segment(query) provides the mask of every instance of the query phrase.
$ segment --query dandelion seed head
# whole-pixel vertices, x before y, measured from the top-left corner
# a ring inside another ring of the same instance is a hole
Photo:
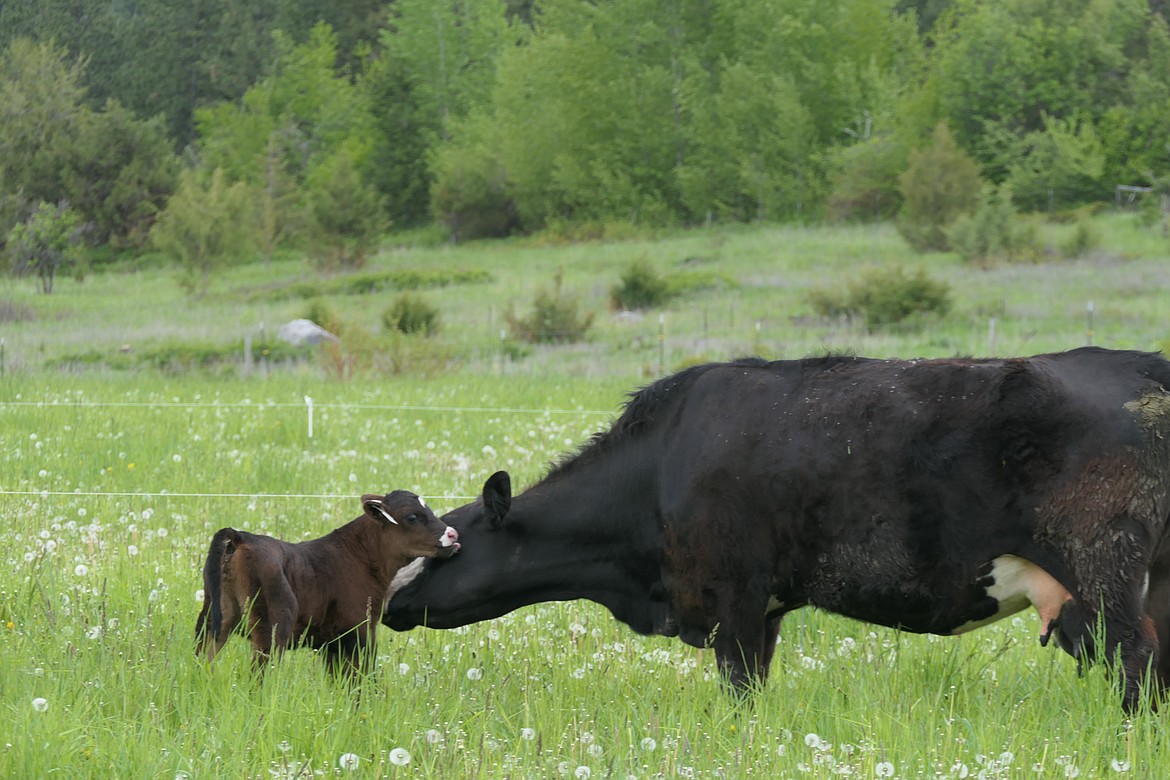
[[[579,780],[587,780],[591,775],[591,770],[586,766],[578,766],[574,772],[574,776]]]
[[[79,564],[75,567],[74,572],[75,576],[82,577],[86,576],[88,573],[88,567],[84,564]]]
[[[351,771],[357,769],[360,763],[360,758],[356,753],[348,752],[341,755],[338,760],[338,767],[343,770]]]
[[[437,744],[442,738],[441,732],[434,728],[426,730],[425,735],[425,739],[428,744]]]
[[[1124,773],[1129,771],[1131,767],[1130,762],[1122,759],[1113,759],[1110,764],[1112,771],[1119,773]]]
[[[472,667],[467,670],[466,675],[467,679],[473,681],[479,681],[482,677],[482,669],[476,667]]]
[[[526,727],[521,729],[520,735],[522,739],[530,741],[535,739],[536,733],[534,729],[529,727]]]
[[[895,769],[894,765],[888,761],[883,761],[875,766],[875,775],[878,777],[891,777],[894,775]]]
[[[398,747],[391,750],[389,754],[389,762],[396,766],[405,766],[409,764],[411,760],[410,754],[405,748]]]
[[[654,751],[657,747],[657,743],[655,739],[651,737],[644,737],[640,743],[641,749],[648,752]]]
[[[32,707],[37,712],[46,712],[49,706],[48,700],[42,697],[37,697],[32,700]]]

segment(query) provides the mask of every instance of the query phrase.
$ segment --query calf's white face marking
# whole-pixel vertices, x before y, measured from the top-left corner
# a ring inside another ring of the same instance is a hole
[[[1040,619],[1042,632],[1047,632],[1049,624],[1057,618],[1064,603],[1072,599],[1072,595],[1044,569],[1028,560],[1014,555],[1004,555],[993,560],[988,578],[993,581],[986,589],[986,594],[998,602],[999,608],[995,614],[985,619],[968,623],[957,628],[950,633],[957,635],[991,623],[1022,610],[1030,604],[1036,609]]]

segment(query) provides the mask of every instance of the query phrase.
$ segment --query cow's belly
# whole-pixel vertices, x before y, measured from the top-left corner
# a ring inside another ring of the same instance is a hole
[[[1042,635],[1047,635],[1051,623],[1056,620],[1064,603],[1072,598],[1069,591],[1039,566],[1019,556],[1003,555],[983,567],[974,583],[948,583],[940,589],[923,581],[882,585],[852,577],[838,580],[842,587],[836,592],[811,594],[810,603],[853,618],[914,632],[947,635],[958,635],[1017,613],[1030,605],[1034,606],[1040,618]]]

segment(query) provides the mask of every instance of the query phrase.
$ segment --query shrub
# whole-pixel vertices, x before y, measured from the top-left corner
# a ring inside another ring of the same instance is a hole
[[[621,276],[619,283],[610,289],[611,307],[617,310],[630,310],[647,309],[664,303],[672,294],[668,281],[658,274],[652,266],[644,260],[636,260],[628,266]]]
[[[244,183],[227,184],[222,169],[216,168],[204,182],[197,172],[188,170],[181,173],[178,187],[151,230],[150,239],[156,250],[177,260],[182,270],[181,283],[189,292],[201,294],[207,291],[213,273],[234,261],[238,262],[252,254],[254,247],[252,195]]]
[[[331,270],[360,267],[388,224],[384,212],[384,199],[369,185],[362,181],[356,165],[347,153],[343,152],[334,155],[315,169],[308,179],[307,206],[307,227],[313,255],[320,267]]]
[[[899,265],[881,269],[868,269],[856,280],[849,283],[844,290],[835,291],[824,289],[813,290],[809,297],[814,310],[822,316],[861,316],[869,327],[899,323],[914,318],[921,318],[931,315],[945,315],[950,308],[949,287],[944,283],[930,279],[921,269],[908,276]]]
[[[906,168],[908,154],[904,143],[894,136],[886,134],[872,137],[858,143],[836,150],[831,159],[834,170],[830,180],[831,187],[826,204],[830,218],[843,221],[871,221],[893,218],[903,202],[899,187],[899,172]]]
[[[1035,233],[1030,224],[1019,217],[1013,202],[1010,188],[1004,185],[997,188],[988,186],[981,191],[976,208],[971,213],[960,216],[946,231],[951,246],[967,262],[986,264],[998,260],[1019,260],[1034,256],[1037,250]]]
[[[420,296],[412,293],[403,293],[395,298],[390,307],[383,312],[382,319],[384,327],[388,330],[407,334],[418,333],[432,335],[437,332],[439,323],[439,310]]]
[[[945,251],[950,248],[946,230],[960,215],[972,211],[976,206],[982,184],[977,164],[957,146],[947,126],[941,123],[936,127],[930,146],[911,152],[907,170],[901,174],[899,182],[903,203],[896,225],[899,232],[915,251]]]
[[[64,267],[80,261],[80,250],[81,235],[84,229],[79,216],[63,201],[56,206],[42,201],[25,221],[17,223],[8,235],[7,250],[11,258],[13,271],[18,274],[38,274],[41,291],[47,294],[52,292],[56,273]]]
[[[558,273],[551,288],[542,287],[536,292],[533,310],[528,317],[520,318],[511,311],[504,313],[512,337],[535,343],[567,343],[581,340],[592,323],[593,313],[582,314],[579,310],[579,303],[575,297],[564,294],[562,290],[563,273]]]
[[[1095,224],[1085,218],[1076,222],[1071,236],[1061,244],[1061,252],[1062,256],[1073,259],[1082,257],[1090,253],[1100,245],[1101,237],[1100,231]]]
[[[520,227],[517,210],[507,191],[504,168],[494,155],[481,145],[462,147],[455,145],[445,145],[438,151],[434,182],[431,189],[431,203],[435,218],[446,225],[452,238],[455,242],[479,238],[504,237]]]

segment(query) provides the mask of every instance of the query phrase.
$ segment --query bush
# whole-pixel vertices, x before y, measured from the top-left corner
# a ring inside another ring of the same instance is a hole
[[[662,304],[672,296],[668,281],[658,274],[646,260],[636,260],[628,266],[621,276],[619,283],[610,289],[611,306],[616,310],[632,310],[647,309]]]
[[[431,203],[435,218],[447,226],[451,237],[456,242],[479,238],[503,237],[515,231],[519,226],[518,212],[507,191],[505,174],[502,166],[495,156],[482,145],[473,145],[466,148],[454,145],[445,145],[438,151],[434,182],[431,189]]]
[[[840,149],[833,154],[832,161],[834,171],[831,177],[831,187],[826,204],[830,219],[842,221],[874,221],[892,218],[901,207],[902,197],[899,188],[899,172],[905,170],[908,156],[904,143],[892,135],[879,135]]]
[[[900,187],[903,203],[896,225],[899,232],[915,251],[947,251],[950,247],[946,230],[960,215],[972,211],[976,206],[982,186],[978,165],[957,146],[947,126],[940,123],[935,129],[930,146],[911,152],[908,169],[900,176]]]
[[[28,219],[15,225],[7,237],[7,251],[11,258],[13,272],[20,274],[37,274],[42,292],[51,294],[57,272],[70,264],[78,263],[80,258],[79,246],[84,228],[79,216],[63,201],[55,206],[41,201]]]
[[[949,287],[945,283],[929,279],[921,269],[908,276],[899,265],[882,269],[867,269],[857,280],[850,282],[844,290],[835,291],[824,289],[813,290],[809,297],[814,310],[822,316],[861,316],[869,327],[899,323],[914,318],[919,319],[932,315],[945,315],[950,308]]]
[[[439,310],[419,295],[408,293],[403,293],[396,297],[389,308],[383,312],[382,319],[384,327],[390,331],[397,331],[405,334],[420,333],[427,335],[432,335],[437,332],[439,323]]]
[[[534,343],[567,343],[581,340],[592,323],[593,313],[580,313],[577,298],[562,293],[563,274],[558,273],[552,288],[541,287],[535,295],[533,311],[528,317],[518,318],[511,310],[504,314],[511,334],[515,338]]]
[[[384,211],[384,199],[369,185],[363,182],[354,162],[346,151],[334,155],[315,169],[309,178],[307,197],[307,227],[313,255],[319,266],[329,270],[360,267],[388,225]]]
[[[1067,258],[1074,259],[1082,257],[1090,253],[1100,245],[1101,237],[1100,231],[1095,224],[1085,218],[1076,222],[1071,236],[1061,244],[1061,255]]]
[[[229,185],[221,169],[216,168],[204,182],[196,171],[187,170],[181,173],[178,187],[149,233],[151,242],[160,253],[177,260],[182,270],[180,282],[188,292],[202,294],[207,291],[212,274],[233,262],[238,262],[252,254],[254,247],[252,196],[246,185],[240,182]]]
[[[997,188],[985,187],[979,196],[978,204],[972,213],[960,216],[946,231],[951,246],[967,262],[985,264],[999,260],[1017,261],[1035,256],[1037,249],[1037,242],[1032,225],[1020,218],[1013,203],[1011,189],[1004,185]]]

